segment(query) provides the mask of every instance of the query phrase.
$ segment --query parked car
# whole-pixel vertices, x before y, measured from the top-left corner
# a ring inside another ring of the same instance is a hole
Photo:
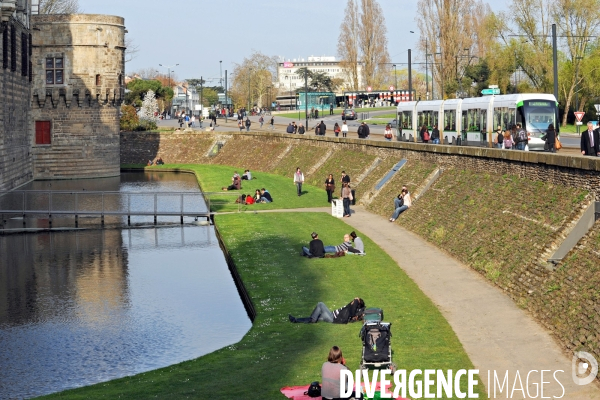
[[[345,109],[343,112],[342,119],[347,120],[356,120],[357,118],[357,114],[354,110],[350,109]]]

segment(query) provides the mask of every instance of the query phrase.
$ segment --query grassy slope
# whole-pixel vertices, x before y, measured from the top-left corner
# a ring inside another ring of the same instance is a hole
[[[217,223],[256,307],[258,315],[253,327],[241,342],[195,360],[139,375],[66,392],[48,397],[73,399],[94,398],[144,398],[157,397],[165,399],[198,398],[225,399],[250,399],[260,392],[260,398],[275,399],[283,398],[279,391],[282,386],[307,384],[314,380],[320,380],[320,369],[332,344],[341,346],[351,370],[357,369],[360,359],[361,343],[358,337],[359,324],[337,325],[323,323],[307,325],[288,323],[287,314],[307,316],[319,300],[331,307],[341,307],[356,296],[362,296],[368,305],[383,307],[386,320],[392,322],[392,337],[393,358],[400,369],[448,369],[471,368],[471,364],[456,336],[439,311],[387,254],[382,251],[368,238],[363,236],[368,255],[364,257],[351,256],[335,259],[308,259],[298,256],[300,246],[307,243],[308,233],[316,229],[326,244],[337,243],[350,228],[341,221],[321,213],[275,213],[261,214],[226,215],[217,217]],[[481,383],[478,390],[483,396],[484,390]]]
[[[275,165],[273,167],[270,172],[288,177],[291,180],[297,167],[300,167],[305,174],[323,157],[327,154],[328,149],[326,147],[308,146],[301,144],[294,146],[286,156]]]
[[[325,189],[303,184],[303,196],[299,197],[296,194],[296,187],[291,178],[267,173],[254,171],[252,181],[242,181],[242,190],[234,193],[239,195],[243,193],[253,195],[256,189],[266,188],[271,194],[274,199],[274,203],[242,206],[242,211],[301,208],[314,207],[325,207],[329,206]],[[221,192],[222,187],[230,185],[234,171],[243,174],[243,168],[220,165],[171,164],[170,164],[162,166],[145,167],[150,170],[171,169],[187,170],[195,172],[204,192]],[[234,202],[237,196],[232,196],[230,191],[221,196],[217,194],[211,196],[211,211],[237,211],[238,207]],[[225,201],[228,205],[216,205]]]
[[[423,184],[425,179],[436,167],[435,165],[415,160],[411,160],[406,163],[390,180],[373,200],[368,207],[368,209],[382,216],[389,217],[393,211],[393,199],[400,193],[402,185],[406,185],[411,193],[415,193],[419,186]],[[401,160],[393,160],[397,162]]]
[[[557,227],[562,226],[575,207],[580,204],[587,193],[583,190],[547,184],[511,176],[501,176],[457,170],[447,170],[436,184],[398,221],[404,226],[449,252],[458,259],[485,274],[488,279],[507,285],[510,272],[536,259],[544,246],[548,244]]]
[[[324,186],[324,182],[330,172],[336,181],[338,189],[342,190],[339,181],[341,178],[341,171],[344,170],[351,178],[351,187],[354,180],[369,167],[376,157],[362,152],[349,151],[343,150],[338,150],[333,153],[311,176],[307,177],[306,182],[316,186]]]

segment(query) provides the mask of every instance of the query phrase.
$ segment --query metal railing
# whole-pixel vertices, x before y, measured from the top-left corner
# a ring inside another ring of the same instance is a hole
[[[75,216],[76,225],[80,216],[99,216],[103,225],[105,216],[126,216],[128,225],[131,225],[131,216],[152,216],[156,225],[158,216],[178,216],[182,225],[184,217],[205,218],[211,222],[215,212],[222,211],[240,212],[240,205],[235,203],[238,193],[158,192],[154,193],[142,192],[86,191],[16,190],[8,192],[0,192],[0,223],[4,223],[6,215],[17,215],[24,218],[38,216],[46,217],[50,220],[57,216]]]

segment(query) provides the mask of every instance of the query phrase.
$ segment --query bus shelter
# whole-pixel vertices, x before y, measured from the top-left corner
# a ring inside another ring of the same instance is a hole
[[[331,105],[335,106],[335,101],[336,97],[333,92],[298,92],[298,109],[303,111],[306,107],[309,111],[313,108],[320,110],[320,111],[329,110]]]

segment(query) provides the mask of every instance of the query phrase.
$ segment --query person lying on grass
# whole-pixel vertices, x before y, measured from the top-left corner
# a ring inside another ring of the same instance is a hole
[[[344,241],[342,244],[335,246],[325,246],[324,249],[325,253],[361,253],[360,251],[354,248],[351,241],[350,240],[350,236],[351,235],[348,234],[344,235]]]
[[[315,323],[319,321],[341,324],[346,324],[348,323],[362,320],[364,316],[365,302],[360,298],[357,297],[345,306],[331,312],[324,303],[319,302],[309,317],[303,318],[296,318],[291,315],[288,315],[290,322],[295,323]]]

